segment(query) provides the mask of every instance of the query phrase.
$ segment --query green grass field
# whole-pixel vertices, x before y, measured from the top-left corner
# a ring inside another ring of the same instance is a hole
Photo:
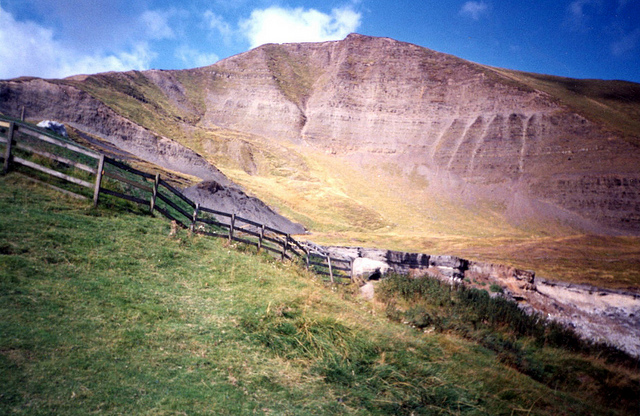
[[[486,329],[482,339],[452,327],[423,327],[395,321],[414,307],[411,296],[397,296],[387,289],[385,297],[370,303],[358,299],[351,287],[331,287],[295,264],[277,262],[267,255],[182,231],[171,237],[168,221],[130,212],[124,204],[104,204],[96,210],[10,174],[0,180],[0,414],[45,414],[228,415],[251,414],[296,415],[320,414],[391,415],[469,414],[540,415],[638,414],[634,399],[640,396],[638,367],[538,343],[528,338],[519,338],[508,328]],[[537,365],[534,372],[513,363],[513,353]],[[518,345],[517,350],[491,347],[497,345]]]

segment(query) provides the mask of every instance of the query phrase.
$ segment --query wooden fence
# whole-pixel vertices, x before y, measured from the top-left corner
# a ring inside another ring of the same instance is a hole
[[[349,260],[333,258],[316,246],[298,241],[286,233],[268,226],[237,215],[204,207],[192,201],[158,174],[144,172],[98,152],[82,147],[71,141],[27,123],[0,116],[0,143],[5,146],[2,158],[2,173],[6,174],[11,170],[18,170],[33,180],[76,198],[89,199],[92,194],[94,208],[98,205],[101,198],[106,195],[128,201],[148,208],[150,213],[158,212],[181,227],[203,235],[222,238],[256,247],[258,251],[265,250],[284,260],[296,257],[304,261],[307,268],[322,276],[328,276],[332,284],[351,278],[351,265]]]

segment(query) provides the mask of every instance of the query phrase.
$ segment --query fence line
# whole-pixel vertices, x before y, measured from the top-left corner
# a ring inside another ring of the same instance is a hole
[[[307,268],[322,276],[329,276],[331,283],[335,283],[338,279],[350,279],[352,267],[349,260],[333,258],[315,245],[298,241],[285,232],[234,214],[200,206],[162,178],[159,173],[153,174],[139,170],[115,159],[85,148],[43,129],[38,128],[27,123],[0,116],[0,132],[7,137],[0,137],[0,144],[5,144],[2,173],[7,174],[13,165],[17,164],[38,172],[93,191],[93,204],[96,208],[102,195],[108,195],[148,207],[151,214],[156,211],[182,228],[206,236],[222,238],[256,247],[259,251],[264,250],[279,256],[281,260],[299,258],[304,260]],[[48,184],[52,188],[78,198],[88,199],[79,192],[64,189]],[[72,169],[77,169],[82,178]],[[38,179],[30,178],[41,183]]]

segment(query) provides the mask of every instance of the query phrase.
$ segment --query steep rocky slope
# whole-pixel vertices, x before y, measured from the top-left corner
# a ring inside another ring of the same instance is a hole
[[[640,235],[640,121],[640,85],[618,81],[575,80],[487,67],[407,43],[353,34],[338,42],[266,45],[206,67],[181,71],[152,71],[102,74],[57,80],[22,79],[0,82],[0,112],[16,116],[25,104],[28,119],[54,118],[96,135],[141,157],[206,180],[224,181],[212,164],[220,168],[232,180],[313,230],[376,243],[403,235],[415,242],[414,250],[426,250],[432,236],[527,238],[532,235],[573,233],[577,230],[609,234]],[[365,235],[372,230],[379,234],[376,241]]]
[[[206,93],[206,109],[201,124],[206,127],[221,126],[319,148],[347,158],[351,163],[396,165],[405,178],[413,173],[429,181],[437,190],[475,198],[484,197],[507,204],[509,217],[515,220],[530,216],[568,220],[573,224],[595,231],[640,232],[639,130],[623,131],[606,119],[596,119],[573,107],[572,103],[500,71],[416,46],[387,39],[350,35],[345,41],[319,44],[267,45],[201,70],[202,75],[211,77],[212,86]],[[615,101],[615,91],[635,91],[637,95],[623,96],[618,100],[638,111],[640,86],[633,84],[619,86],[612,82],[609,98]],[[592,100],[595,106],[615,107]]]

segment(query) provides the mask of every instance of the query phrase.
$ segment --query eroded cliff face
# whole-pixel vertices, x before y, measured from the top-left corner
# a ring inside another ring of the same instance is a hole
[[[516,217],[526,211],[541,218],[558,218],[594,231],[640,232],[639,156],[638,137],[630,139],[609,126],[591,121],[552,96],[506,77],[492,69],[420,47],[388,39],[351,35],[343,41],[314,44],[267,45],[223,61],[205,70],[214,81],[207,93],[207,108],[203,124],[237,129],[259,135],[315,147],[349,159],[353,164],[394,163],[405,175],[416,171],[445,193],[498,200],[508,205]]]

